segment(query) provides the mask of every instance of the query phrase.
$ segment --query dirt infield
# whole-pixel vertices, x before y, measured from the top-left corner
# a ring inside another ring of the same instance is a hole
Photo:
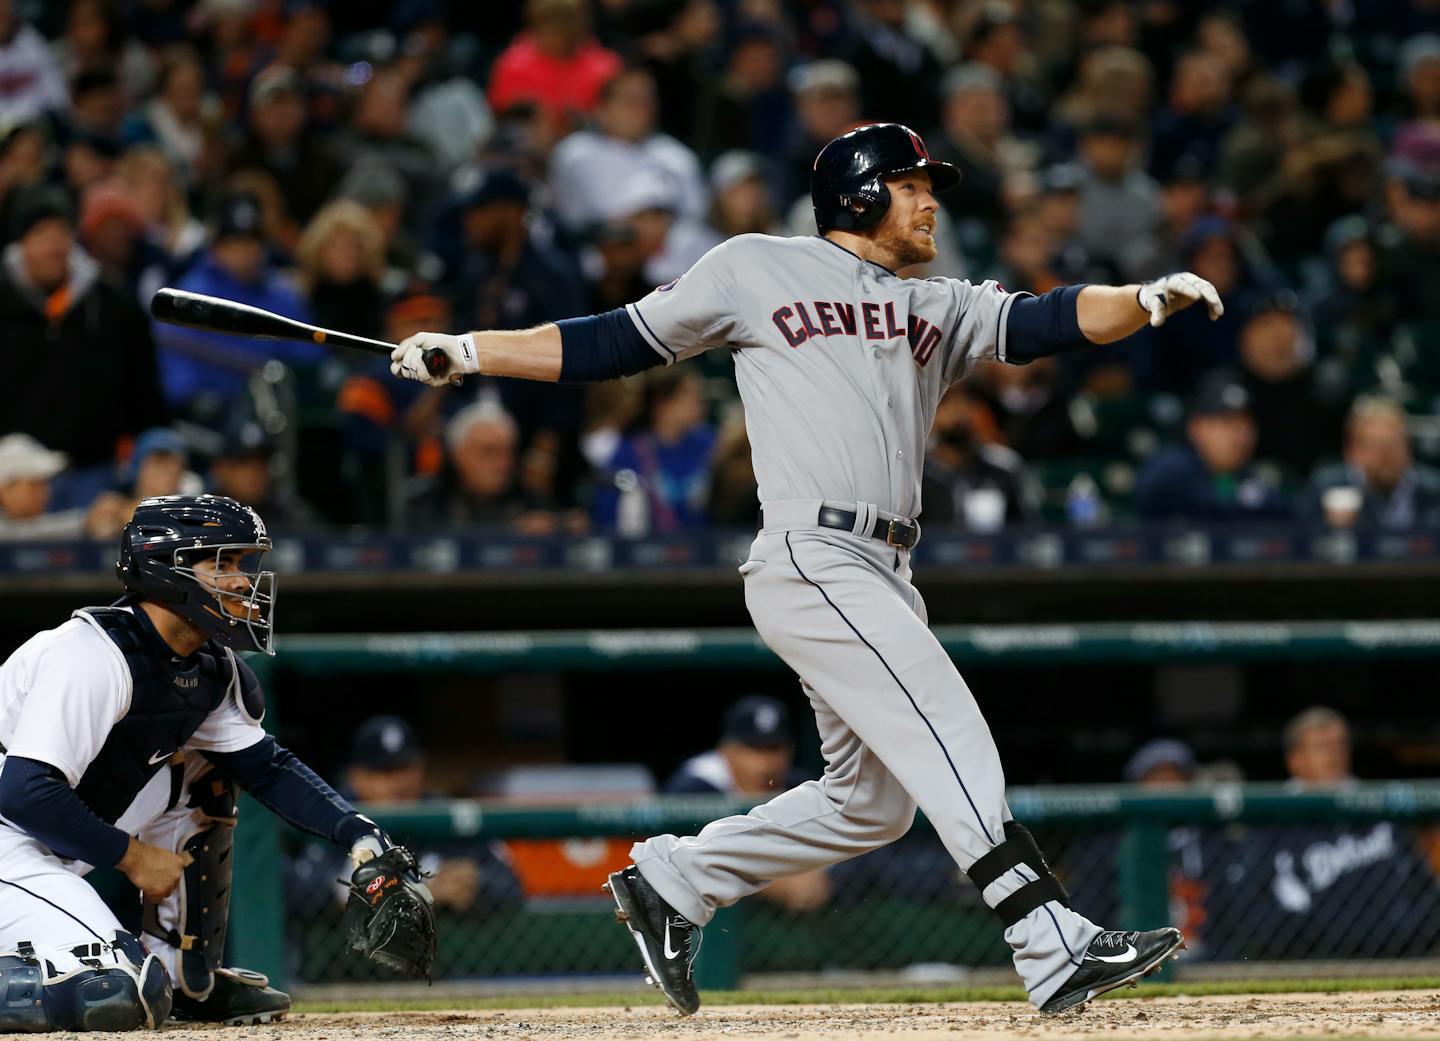
[[[1099,1037],[1162,1039],[1241,1038],[1440,1037],[1440,993],[1429,990],[1161,998],[1098,1002],[1079,1014],[1044,1019],[1019,1003],[987,1002],[955,1004],[784,1006],[719,1006],[685,1020],[659,1007],[566,1008],[490,1011],[304,1014],[270,1026],[205,1030],[173,1026],[163,1031],[166,1039],[220,1041],[337,1041],[348,1038],[520,1041],[586,1041],[718,1038],[772,1041],[827,1041],[838,1038],[901,1038],[905,1040],[994,1041],[1001,1036],[1066,1041]],[[59,1035],[84,1041],[101,1035]]]

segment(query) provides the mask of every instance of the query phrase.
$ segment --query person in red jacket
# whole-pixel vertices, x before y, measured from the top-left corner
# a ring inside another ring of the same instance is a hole
[[[490,83],[489,101],[498,114],[521,102],[534,102],[544,111],[557,135],[571,128],[576,116],[591,112],[598,103],[600,88],[622,67],[621,58],[590,36],[587,0],[527,0],[526,9],[527,29],[497,58]]]

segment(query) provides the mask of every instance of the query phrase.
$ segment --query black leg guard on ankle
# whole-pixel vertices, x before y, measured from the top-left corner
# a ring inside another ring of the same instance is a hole
[[[974,862],[966,872],[981,893],[1006,872],[1022,865],[1038,876],[1003,900],[993,908],[1007,929],[1047,902],[1055,901],[1069,907],[1069,894],[1050,869],[1028,829],[1011,819],[1004,824],[1006,839]]]

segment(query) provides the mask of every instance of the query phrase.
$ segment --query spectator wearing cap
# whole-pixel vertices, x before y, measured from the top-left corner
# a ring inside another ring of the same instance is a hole
[[[439,287],[456,302],[456,322],[469,329],[520,329],[579,315],[584,311],[582,283],[575,265],[530,219],[530,187],[508,167],[477,168],[470,183],[452,199],[446,214],[437,221],[436,235],[456,235],[456,240],[437,239],[436,251],[446,262],[446,274]],[[618,197],[634,187],[618,181],[611,188]]]
[[[1301,501],[1301,515],[1311,523],[1370,529],[1433,528],[1440,523],[1440,470],[1416,462],[1413,458],[1405,414],[1394,400],[1364,395],[1356,400],[1346,420],[1343,461],[1316,470]]]
[[[720,739],[716,747],[686,759],[660,789],[667,794],[725,794],[736,798],[763,799],[808,780],[794,765],[794,737],[788,708],[779,699],[754,693],[737,700],[725,711]],[[759,895],[792,911],[812,911],[826,905],[834,889],[825,870],[818,870],[774,881]]]
[[[656,130],[657,100],[653,77],[642,67],[630,66],[617,73],[603,87],[593,129],[577,131],[558,143],[553,154],[548,178],[558,215],[564,227],[574,234],[585,235],[604,222],[621,215],[625,203],[621,189],[645,175],[665,181],[681,218],[703,219],[708,201],[702,170],[695,154],[681,142]]]
[[[775,25],[747,21],[737,26],[729,36],[725,69],[720,75],[707,78],[702,84],[696,104],[695,148],[707,160],[735,150],[753,151],[764,155],[779,155],[789,143],[788,138],[792,127],[789,98],[785,83],[785,54]]]
[[[171,428],[157,427],[145,431],[137,438],[130,458],[119,471],[115,485],[95,498],[89,510],[88,531],[96,538],[112,538],[118,536],[142,499],[180,494],[195,495],[204,490],[202,480],[188,468],[189,447],[182,436]]]
[[[1039,491],[1024,470],[1024,461],[1016,451],[994,441],[994,422],[976,389],[956,384],[945,393],[937,409],[924,462],[921,493],[922,523],[986,534],[1036,521]]]
[[[1185,786],[1194,782],[1198,770],[1194,752],[1185,742],[1171,738],[1156,738],[1142,745],[1127,761],[1123,770],[1124,781],[1146,787],[1171,789]]]
[[[344,776],[337,789],[347,800],[362,806],[412,807],[442,797],[427,784],[427,756],[412,724],[397,715],[377,715],[363,721],[353,735]],[[416,853],[440,913],[481,919],[518,906],[522,898],[520,884],[500,844],[468,842],[418,843],[398,832],[393,837]],[[286,889],[290,912],[302,918],[339,918],[350,895],[342,880],[347,874],[348,856],[330,844],[309,844],[289,866]]]
[[[853,66],[839,59],[822,59],[796,66],[788,74],[788,83],[794,107],[796,128],[782,157],[783,167],[779,172],[781,197],[787,203],[808,197],[811,172],[817,155],[826,143],[857,125],[862,114],[859,78]]]
[[[64,452],[78,469],[112,466],[121,441],[167,418],[157,376],[155,349],[147,321],[133,299],[101,280],[98,265],[75,244],[71,212],[63,193],[49,187],[33,187],[18,193],[11,211],[11,242],[0,255],[0,360],[11,374],[7,407],[0,422],[0,432],[26,432],[54,450]]]
[[[883,114],[884,119],[916,128],[930,128],[936,125],[938,116],[934,86],[941,73],[940,64],[928,45],[913,32],[906,19],[907,4],[902,0],[859,0],[855,5],[854,43],[846,57],[859,75],[865,112]]]
[[[489,87],[489,101],[495,113],[502,114],[523,101],[538,104],[555,131],[575,126],[582,118],[592,113],[600,102],[604,85],[613,79],[623,65],[619,56],[596,41],[590,33],[589,4],[584,0],[526,0],[525,9],[527,28],[495,59]]]
[[[68,108],[69,98],[65,80],[50,52],[44,36],[35,28],[24,21],[14,2],[0,3],[0,68],[6,71],[0,79],[0,125],[11,125],[28,122],[50,114],[61,114]]]
[[[208,492],[233,498],[255,509],[263,517],[270,531],[284,533],[297,529],[318,527],[322,522],[320,515],[309,503],[277,480],[273,469],[276,452],[275,440],[258,421],[242,415],[224,430],[221,449],[212,457]]]
[[[942,204],[957,222],[977,222],[993,240],[1005,218],[1005,150],[1013,141],[1009,134],[1009,111],[1000,77],[988,66],[975,64],[958,66],[948,72],[942,82],[941,136],[930,145],[934,157],[953,163],[961,172],[960,184],[941,196]]]
[[[1133,281],[1158,274],[1159,238],[1162,218],[1158,184],[1139,167],[1140,150],[1136,127],[1125,120],[1100,116],[1081,129],[1079,153],[1084,172],[1079,188],[1079,215],[1078,240],[1092,256],[1111,265],[1122,279]]]
[[[297,227],[306,223],[329,197],[343,171],[326,136],[309,132],[305,84],[298,72],[286,65],[274,64],[257,74],[249,87],[245,137],[227,165],[230,173],[246,170],[260,171],[274,181],[285,210],[284,222]]]
[[[1340,219],[1327,229],[1325,241],[1326,277],[1316,288],[1311,303],[1319,354],[1344,366],[1353,384],[1366,386],[1375,378],[1375,361],[1390,349],[1400,316],[1400,306],[1396,288],[1382,277],[1380,253],[1376,233],[1365,217],[1357,215]]]
[[[174,409],[204,418],[219,414],[244,394],[249,377],[272,358],[293,366],[317,366],[329,353],[317,345],[292,341],[264,341],[156,323],[156,338],[160,348],[162,375],[166,399]],[[240,302],[302,321],[309,321],[309,308],[295,287],[274,268],[267,259],[260,204],[252,193],[235,193],[223,199],[217,211],[210,246],[178,282],[176,288]]]
[[[1382,247],[1382,278],[1393,287],[1399,298],[1402,315],[1409,321],[1419,323],[1424,349],[1431,350],[1440,344],[1440,294],[1434,291],[1440,283],[1440,163],[1428,166],[1409,159],[1396,158],[1388,163],[1385,194],[1389,222],[1380,232]]]
[[[0,437],[0,541],[54,538],[79,538],[85,531],[86,511],[82,508],[59,508],[54,485],[67,466],[65,454],[51,451],[27,434],[13,433]]]
[[[104,65],[80,70],[73,78],[70,85],[71,106],[64,127],[69,132],[105,142],[118,153],[119,133],[125,117],[125,109],[118,77],[113,69]]]
[[[367,209],[356,202],[344,199],[330,203],[320,210],[301,235],[296,252],[301,285],[305,292],[313,322],[324,328],[337,329],[373,339],[383,339],[385,302],[381,284],[385,274],[384,237],[378,224]]]
[[[1165,271],[1182,270],[1183,264],[1180,253],[1180,245],[1189,229],[1210,211],[1211,197],[1210,178],[1200,159],[1190,154],[1181,155],[1169,170],[1159,173],[1161,223],[1158,233],[1157,269]]]
[[[1292,477],[1306,475],[1318,460],[1338,454],[1342,422],[1352,393],[1348,375],[1342,366],[1316,363],[1314,340],[1293,292],[1285,290],[1255,299],[1247,306],[1240,331],[1238,377],[1249,393],[1257,431],[1256,456],[1285,466]]]
[[[1150,458],[1137,477],[1136,509],[1145,519],[1208,522],[1282,519],[1289,516],[1289,507],[1274,480],[1254,464],[1256,433],[1251,397],[1244,385],[1230,373],[1220,371],[1205,381],[1191,402],[1186,425],[1186,443],[1162,450]]]

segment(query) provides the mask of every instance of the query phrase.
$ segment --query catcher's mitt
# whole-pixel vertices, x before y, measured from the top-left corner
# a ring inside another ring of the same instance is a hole
[[[429,979],[437,944],[432,894],[422,881],[416,857],[404,846],[395,846],[357,866],[348,884],[350,893],[343,919],[346,936],[350,947],[378,963],[398,971]]]

